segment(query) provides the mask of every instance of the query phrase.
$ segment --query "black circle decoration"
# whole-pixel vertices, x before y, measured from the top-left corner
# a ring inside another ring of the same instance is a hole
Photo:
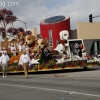
[[[44,20],[44,23],[54,23],[62,20],[65,19],[65,16],[53,16],[55,17],[51,17]]]

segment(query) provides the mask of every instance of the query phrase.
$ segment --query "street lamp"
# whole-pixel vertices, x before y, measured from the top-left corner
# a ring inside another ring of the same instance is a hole
[[[25,24],[25,28],[27,32],[27,27],[26,22],[23,21],[18,19],[18,20],[15,21],[20,21]]]

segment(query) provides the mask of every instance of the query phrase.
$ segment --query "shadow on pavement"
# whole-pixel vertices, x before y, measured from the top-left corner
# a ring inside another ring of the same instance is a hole
[[[83,68],[73,69],[66,69],[58,70],[44,71],[39,71],[33,72],[29,72],[29,75],[34,74],[34,75],[37,74],[49,74],[62,73],[66,73],[79,72],[87,71],[100,70],[100,66],[96,67],[92,67],[84,70]],[[8,75],[23,75],[25,73],[23,72],[19,72],[15,73],[8,73]],[[2,74],[1,72],[0,74]]]

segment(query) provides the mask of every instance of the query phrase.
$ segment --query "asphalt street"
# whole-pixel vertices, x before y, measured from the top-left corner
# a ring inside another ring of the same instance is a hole
[[[0,77],[0,100],[100,100],[100,68],[98,67],[99,68],[90,69],[86,71],[80,70],[70,70],[64,71],[57,73],[58,72],[49,73],[51,72],[47,73],[29,74],[29,78],[27,79],[24,78],[24,75],[20,74],[21,75],[8,75],[8,77],[7,78],[3,78],[1,74]]]

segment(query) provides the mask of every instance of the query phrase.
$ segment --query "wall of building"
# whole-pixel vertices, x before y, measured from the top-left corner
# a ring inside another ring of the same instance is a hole
[[[71,30],[71,38],[73,39],[77,39],[77,29],[73,30]]]
[[[32,32],[32,36],[33,34],[36,38],[37,36],[37,28],[33,28],[30,30]]]
[[[82,39],[80,38],[85,39],[100,39],[100,22],[92,22],[94,23],[86,22],[81,22],[77,23],[77,38],[79,38]]]
[[[86,47],[86,51],[89,56],[89,54],[92,55],[98,55],[100,52],[100,22],[92,22],[94,23],[86,22],[81,22],[77,23],[77,39],[83,39],[85,47]]]

